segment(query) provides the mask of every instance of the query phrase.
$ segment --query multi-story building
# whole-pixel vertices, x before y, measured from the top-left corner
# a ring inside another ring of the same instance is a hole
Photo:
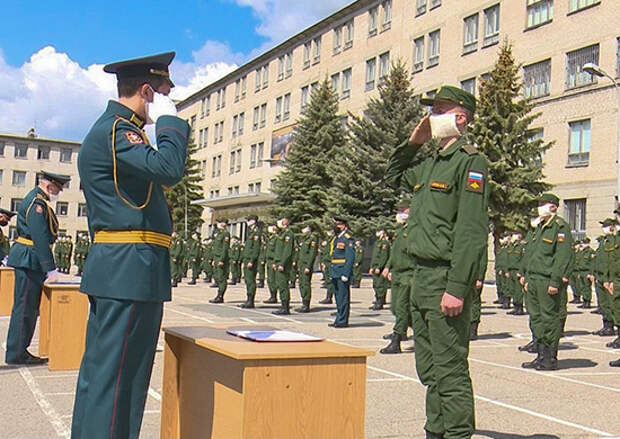
[[[37,184],[41,170],[71,176],[71,180],[67,187],[61,192],[58,200],[52,205],[58,217],[59,223],[59,234],[68,234],[74,239],[77,231],[88,231],[85,199],[81,190],[77,167],[77,157],[80,143],[71,141],[38,137],[33,129],[26,135],[4,134],[0,132],[0,207],[16,211],[25,195]],[[8,231],[10,239],[16,239],[16,226],[14,218]]]
[[[368,99],[376,95],[379,82],[388,73],[391,62],[401,58],[409,67],[416,92],[430,94],[443,84],[455,84],[476,94],[480,79],[494,67],[500,43],[506,38],[513,43],[514,55],[523,66],[523,95],[532,99],[541,115],[533,124],[533,135],[555,142],[544,158],[546,178],[563,201],[561,212],[569,221],[576,235],[595,234],[599,231],[598,221],[612,212],[615,193],[619,103],[612,83],[589,75],[581,69],[586,62],[594,63],[615,77],[620,76],[620,29],[617,25],[620,2],[612,0],[358,0],[247,63],[178,104],[180,115],[190,121],[199,150],[194,157],[201,162],[204,187],[207,225],[219,214],[231,219],[233,232],[240,234],[245,216],[252,210],[260,212],[271,201],[270,188],[282,168],[280,163],[293,126],[319,81],[328,77],[339,95],[342,112],[361,113]]]

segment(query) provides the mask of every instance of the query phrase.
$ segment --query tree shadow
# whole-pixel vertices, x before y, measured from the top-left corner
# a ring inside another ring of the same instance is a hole
[[[590,368],[595,367],[599,364],[588,359],[562,359],[558,361],[558,370],[574,369],[579,368]]]
[[[355,323],[350,323],[349,326],[353,328],[358,327],[381,327],[386,326],[385,324],[377,322],[357,322]]]
[[[474,434],[478,435],[493,439],[560,439],[558,435],[543,434],[521,435],[513,433],[505,433],[487,430],[476,430]]]
[[[481,312],[480,314],[485,316],[490,315],[495,315],[498,313],[496,312]]]
[[[512,338],[511,334],[507,332],[501,332],[503,333],[483,334],[482,334],[478,336],[478,340],[488,340],[503,339]]]
[[[569,311],[568,310],[567,315],[580,315],[584,313],[583,311]]]

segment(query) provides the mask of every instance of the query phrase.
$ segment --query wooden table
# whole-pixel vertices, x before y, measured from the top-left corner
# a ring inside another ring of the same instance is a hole
[[[164,370],[160,437],[170,439],[193,438],[250,439],[364,439],[366,368],[366,358],[375,352],[327,341],[315,342],[253,342],[229,335],[223,328],[199,327],[164,328],[165,337]]]
[[[14,286],[14,282],[15,276],[13,267],[0,267],[0,316],[7,316],[11,314],[13,304]]]
[[[79,292],[79,284],[54,283],[52,284],[44,284],[40,308],[39,355],[43,357],[49,357],[48,370],[72,370],[79,369],[84,351],[86,330],[89,308],[88,296]]]

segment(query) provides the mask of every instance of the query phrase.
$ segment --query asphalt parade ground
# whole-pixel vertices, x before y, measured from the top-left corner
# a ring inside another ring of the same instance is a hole
[[[517,351],[517,347],[529,341],[528,316],[509,316],[492,303],[495,298],[495,286],[485,284],[480,339],[471,343],[470,364],[476,399],[477,429],[474,438],[517,439],[620,438],[620,368],[609,368],[608,361],[620,358],[620,351],[604,347],[613,338],[590,335],[602,325],[600,316],[570,304],[566,333],[559,350],[559,371],[541,372],[522,369],[520,364],[531,359],[533,355]],[[271,315],[278,306],[261,303],[268,297],[267,289],[258,289],[256,309],[248,310],[237,308],[245,299],[245,285],[229,286],[224,304],[215,305],[208,302],[216,292],[200,279],[195,287],[183,283],[173,291],[173,301],[165,305],[163,326],[230,325],[268,325],[283,329],[293,329],[355,346],[376,350],[376,355],[368,359],[365,438],[423,438],[425,388],[417,380],[411,339],[402,343],[403,354],[383,355],[377,351],[388,343],[381,337],[392,330],[393,318],[388,307],[381,311],[369,310],[373,295],[370,279],[364,279],[361,289],[352,289],[352,309],[349,328],[337,329],[328,327],[336,305],[317,305],[325,293],[320,287],[319,276],[315,275],[313,286],[312,313],[286,316]],[[0,317],[0,393],[2,400],[0,415],[0,438],[40,439],[49,438],[68,438],[77,372],[49,372],[46,366],[16,367],[3,364],[9,317]],[[161,334],[143,421],[141,438],[159,438],[163,356],[163,334]],[[292,308],[300,305],[299,291],[291,290]],[[30,352],[37,353],[38,327]]]

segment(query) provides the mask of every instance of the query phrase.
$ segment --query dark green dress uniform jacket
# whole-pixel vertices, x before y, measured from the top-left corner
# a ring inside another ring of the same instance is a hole
[[[470,291],[478,275],[479,263],[487,244],[488,234],[488,206],[487,163],[485,157],[479,153],[477,149],[468,144],[465,138],[461,137],[446,149],[424,159],[420,164],[414,165],[413,161],[421,146],[412,144],[407,140],[398,147],[390,158],[386,174],[387,181],[395,187],[403,187],[414,194],[411,206],[412,213],[409,218],[409,231],[408,252],[418,259],[436,262],[445,262],[449,267],[446,291],[452,295],[462,298]]]
[[[8,266],[27,269],[44,273],[56,269],[53,253],[50,246],[56,241],[58,227],[58,222],[52,209],[47,202],[49,198],[40,188],[36,187],[25,196],[18,211],[17,220],[17,231],[19,237],[30,239],[35,242],[33,247],[16,242],[9,251]]]
[[[553,216],[545,222],[538,225],[531,246],[531,252],[528,248],[527,271],[527,275],[536,275],[550,278],[550,286],[557,288],[561,287],[563,283],[562,279],[570,277],[572,270],[572,237],[569,225],[561,218],[557,216]]]
[[[213,248],[212,253],[214,264],[217,268],[220,262],[224,264],[223,266],[227,273],[228,269],[230,246],[230,236],[229,232],[225,229],[220,229],[214,237],[213,242]]]
[[[249,227],[248,230],[248,234],[243,251],[242,259],[245,264],[252,262],[253,268],[256,268],[259,258],[261,251],[262,242],[260,229],[257,227]]]
[[[293,232],[287,227],[280,232],[277,236],[277,239],[275,247],[275,254],[274,263],[276,264],[276,268],[281,266],[284,267],[285,271],[291,268],[292,264],[295,244],[295,240]]]
[[[145,230],[170,235],[172,231],[172,224],[162,186],[172,186],[181,180],[184,172],[189,126],[185,120],[172,116],[161,116],[156,122],[157,150],[151,146],[142,131],[142,122],[130,109],[115,101],[110,101],[106,110],[93,126],[83,142],[78,158],[78,168],[86,200],[90,236],[94,237],[97,231],[103,230],[112,231]],[[167,301],[171,300],[170,256],[167,248],[150,244],[94,244],[90,250],[84,269],[80,290],[92,296],[141,301]],[[112,141],[114,123],[116,127],[114,145]],[[116,162],[117,185],[113,169]],[[128,286],[132,288],[113,288],[109,286]]]
[[[329,272],[330,278],[337,279],[343,276],[351,280],[353,271],[353,265],[355,258],[355,240],[349,232],[345,231],[334,238],[333,245],[331,252],[331,263]]]
[[[304,273],[305,269],[309,269],[312,273],[314,265],[318,250],[318,241],[316,236],[312,235],[307,235],[303,237],[300,243],[297,263],[299,272]]]

